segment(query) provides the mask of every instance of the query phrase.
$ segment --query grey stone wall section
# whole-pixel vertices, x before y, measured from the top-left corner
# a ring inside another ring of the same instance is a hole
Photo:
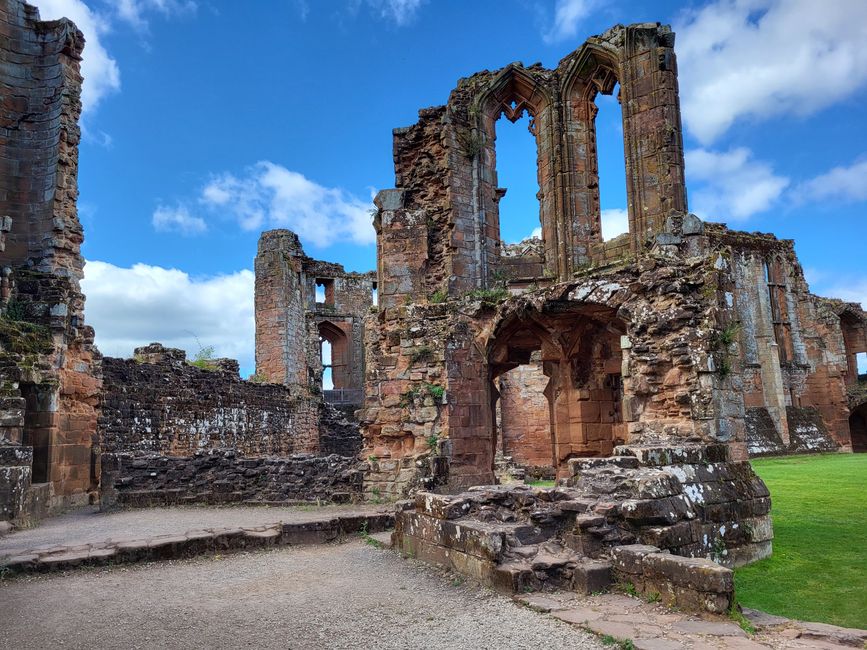
[[[100,404],[99,432],[103,453],[154,453],[177,456],[190,456],[201,450],[216,449],[234,449],[237,453],[259,456],[317,452],[319,447],[318,413],[319,401],[294,395],[283,385],[242,381],[235,372],[202,369],[184,362],[182,351],[168,350],[165,357],[152,364],[133,359],[104,358],[105,385]]]

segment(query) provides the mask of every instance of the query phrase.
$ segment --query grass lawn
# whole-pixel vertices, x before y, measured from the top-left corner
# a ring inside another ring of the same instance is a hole
[[[736,570],[736,589],[738,601],[745,606],[796,619],[823,622],[850,627],[867,628],[867,454],[823,454],[823,455],[757,459],[752,462],[756,472],[764,479],[771,493],[774,530],[773,557]]]

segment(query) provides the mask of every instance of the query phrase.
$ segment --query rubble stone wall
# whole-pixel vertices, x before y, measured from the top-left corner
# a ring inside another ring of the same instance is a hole
[[[99,430],[103,453],[155,453],[172,456],[191,456],[202,449],[231,449],[240,455],[262,456],[317,452],[319,448],[319,405],[317,400],[295,396],[283,385],[241,381],[236,372],[200,368],[187,363],[183,351],[152,346],[137,349],[138,358],[128,359],[105,358],[103,363],[105,387],[101,397]],[[147,358],[141,353],[145,350],[152,351]]]
[[[183,351],[152,344],[137,350],[133,359],[104,358],[105,387],[101,397],[99,431],[102,448],[102,506],[170,504],[174,503],[283,502],[290,500],[349,500],[358,497],[361,478],[356,458],[361,444],[357,425],[337,409],[313,397],[296,396],[288,386],[240,380],[236,361],[217,359],[197,367],[187,362]]]
[[[335,455],[321,456],[298,454],[281,457],[261,457],[238,454],[232,449],[210,449],[187,456],[123,453],[107,455],[103,461],[104,489],[102,495],[103,509],[115,506],[155,506],[197,503],[215,504],[234,503],[255,503],[272,504],[300,501],[348,502],[360,499],[362,475],[354,458]]]

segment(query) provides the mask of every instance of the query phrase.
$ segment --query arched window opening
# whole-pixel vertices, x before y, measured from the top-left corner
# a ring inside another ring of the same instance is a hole
[[[332,343],[320,335],[320,357],[323,370],[322,375],[322,384],[321,388],[324,390],[332,390],[334,387],[332,372]]]
[[[794,351],[791,333],[791,322],[789,317],[786,284],[782,266],[777,258],[765,262],[765,274],[768,292],[770,311],[775,338],[778,348],[779,359],[781,363],[794,362]]]
[[[859,382],[867,383],[867,352],[861,352],[856,354],[856,364]]]
[[[378,306],[378,287],[376,282],[373,282],[372,285],[371,295],[372,305],[374,306]]]
[[[322,369],[322,390],[335,390],[352,388],[351,359],[350,339],[345,330],[337,324],[328,321],[324,321],[318,324],[320,339],[320,357]]]
[[[595,126],[597,149],[601,225],[603,241],[608,241],[629,231],[627,204],[625,153],[622,112],[620,102],[620,85],[616,83],[611,94],[598,93],[595,99],[596,109]]]
[[[537,162],[537,146],[534,128],[534,119],[524,110],[522,115],[512,123],[504,113],[496,123],[495,164],[499,201],[500,239],[504,244],[517,243],[531,237],[541,238],[539,189]],[[517,109],[517,104],[512,102],[511,109]]]

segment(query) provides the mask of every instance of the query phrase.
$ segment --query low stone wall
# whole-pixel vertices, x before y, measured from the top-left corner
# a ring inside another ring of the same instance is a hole
[[[0,521],[12,520],[18,518],[25,510],[27,492],[31,484],[31,480],[33,451],[32,447],[17,445],[0,445]]]
[[[137,349],[134,359],[105,358],[103,362],[104,386],[100,404],[99,435],[103,453],[155,453],[172,456],[188,456],[205,449],[235,449],[239,454],[261,456],[319,452],[319,400],[295,396],[283,385],[242,381],[237,375],[237,365],[215,362],[208,368],[197,367],[186,362],[184,352],[153,344]]]
[[[251,527],[192,530],[181,533],[121,541],[107,541],[75,546],[43,547],[0,558],[0,569],[12,573],[64,571],[83,566],[99,566],[148,561],[168,560],[287,545],[323,544],[342,540],[363,533],[372,534],[385,531],[393,526],[394,517],[391,513],[358,511],[330,517],[326,516],[303,522],[279,522]]]
[[[638,593],[654,600],[659,600],[665,605],[687,611],[706,611],[719,614],[727,612],[734,602],[734,572],[710,560],[702,558],[688,558],[663,552],[657,547],[646,545],[625,545],[613,549],[613,575],[618,582],[631,585]]]
[[[208,450],[186,457],[171,457],[155,454],[105,454],[102,459],[103,487],[101,504],[104,510],[116,505],[131,506],[149,506],[200,503],[215,504],[249,502],[262,503],[280,503],[290,501],[326,501],[344,503],[360,499],[362,476],[355,459],[334,455],[327,456],[299,455],[259,458],[239,456],[232,450]]]

